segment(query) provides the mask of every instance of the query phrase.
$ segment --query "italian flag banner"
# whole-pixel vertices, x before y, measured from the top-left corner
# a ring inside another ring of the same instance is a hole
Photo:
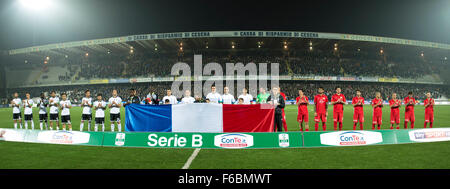
[[[244,105],[210,104],[198,103],[200,104],[155,105],[151,105],[131,104],[126,107],[126,111],[125,130],[131,132],[205,132],[209,133],[232,132],[272,132],[274,120],[274,108],[270,106],[258,104],[252,105]]]

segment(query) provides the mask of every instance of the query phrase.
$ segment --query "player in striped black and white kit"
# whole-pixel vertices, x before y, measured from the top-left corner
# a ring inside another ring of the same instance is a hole
[[[26,93],[26,98],[23,102],[24,110],[24,121],[25,129],[28,129],[28,122],[31,122],[31,127],[33,131],[34,129],[34,125],[32,107],[34,103],[34,102],[31,98],[30,93]]]
[[[37,105],[39,108],[39,114],[40,130],[43,130],[43,125],[45,121],[45,128],[47,131],[48,127],[48,121],[47,108],[49,104],[48,100],[46,98],[44,93],[41,93],[40,98],[37,104]]]
[[[21,114],[20,107],[22,103],[21,99],[18,97],[18,93],[16,91],[13,96],[15,98],[11,101],[11,105],[13,108],[13,116],[14,128],[17,129],[17,122],[19,123],[20,127],[20,129],[22,129],[22,125]]]
[[[80,131],[83,131],[84,124],[87,120],[88,127],[88,131],[90,131],[91,127],[92,114],[91,109],[93,105],[92,104],[92,100],[90,92],[90,90],[86,90],[85,93],[85,97],[82,98],[82,104],[81,102],[82,112],[82,118],[80,124]]]

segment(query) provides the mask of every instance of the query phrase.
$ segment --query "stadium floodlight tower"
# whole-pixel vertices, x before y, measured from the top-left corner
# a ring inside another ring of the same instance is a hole
[[[51,6],[52,2],[51,0],[19,0],[19,1],[22,5],[24,7],[31,10],[37,11],[41,11],[46,9]]]

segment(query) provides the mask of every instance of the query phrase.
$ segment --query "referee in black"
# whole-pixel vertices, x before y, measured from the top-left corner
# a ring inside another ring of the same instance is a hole
[[[284,98],[280,95],[279,91],[279,87],[275,87],[277,86],[273,87],[271,95],[268,97],[267,102],[268,102],[273,105],[275,105],[274,127],[274,132],[279,131],[277,132],[281,132],[283,127],[282,116],[282,109],[286,108],[285,107],[285,102]]]
[[[136,95],[136,90],[132,88],[129,91],[130,95],[127,99],[126,104],[125,102],[124,107],[130,104],[140,104],[141,101],[139,97],[137,96]]]

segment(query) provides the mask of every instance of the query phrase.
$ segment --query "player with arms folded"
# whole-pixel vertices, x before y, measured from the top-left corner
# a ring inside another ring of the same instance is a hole
[[[411,122],[411,129],[415,128],[414,127],[415,118],[414,111],[414,107],[417,102],[413,96],[413,94],[412,92],[408,92],[408,96],[404,99],[405,109],[405,115],[404,128],[407,129],[408,127],[408,122]]]
[[[431,98],[431,93],[427,91],[426,96],[427,97],[424,101],[425,111],[425,115],[424,128],[428,127],[427,126],[428,121],[431,129],[432,127],[433,129],[434,115],[434,108],[435,102],[433,98]]]
[[[296,99],[296,103],[298,107],[298,113],[297,120],[299,123],[300,131],[304,132],[303,131],[303,123],[305,123],[305,131],[309,131],[309,123],[308,125],[309,120],[309,116],[307,106],[309,104],[308,97],[304,95],[303,90],[301,89],[298,91],[299,95]]]
[[[357,124],[359,121],[360,125],[360,130],[363,130],[364,116],[364,112],[363,107],[364,103],[364,99],[361,95],[361,91],[360,90],[356,90],[356,96],[352,99],[352,103],[354,107],[354,111],[353,122],[354,122],[353,126],[353,130],[356,130]]]
[[[382,117],[383,99],[381,98],[381,94],[380,92],[376,92],[376,96],[372,101],[373,112],[373,116],[372,120],[373,120],[372,125],[372,129],[373,131],[375,129],[375,125],[377,125],[377,129],[379,130],[381,129],[382,121]]]
[[[336,87],[336,94],[333,95],[331,99],[331,103],[333,106],[333,115],[334,129],[336,132],[337,128],[337,124],[339,121],[339,130],[342,130],[343,122],[343,107],[345,103],[346,105],[346,99],[344,95],[342,94],[341,93],[341,89],[340,87]]]
[[[327,110],[328,104],[327,106],[328,101],[328,97],[324,94],[324,89],[323,87],[319,87],[318,90],[319,94],[314,97],[314,108],[315,114],[314,112],[315,120],[315,131],[318,131],[319,123],[319,121],[322,121],[322,125],[323,131],[326,131],[326,123],[328,114]]]

